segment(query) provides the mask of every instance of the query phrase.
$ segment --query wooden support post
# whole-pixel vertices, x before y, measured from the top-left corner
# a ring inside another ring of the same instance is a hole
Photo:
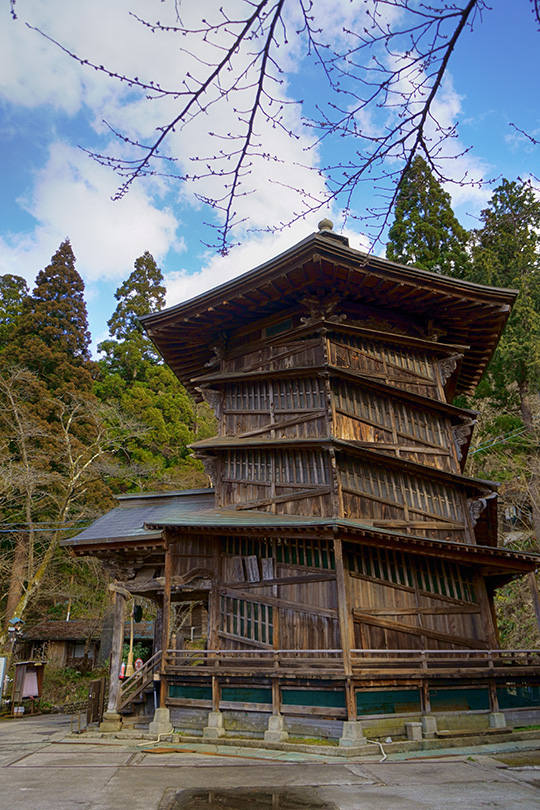
[[[488,686],[489,686],[489,695],[490,709],[491,713],[497,713],[500,711],[497,692],[496,685],[494,679],[490,678]]]
[[[429,685],[427,680],[423,679],[421,683],[421,709],[423,714],[431,714],[431,707],[429,689]]]
[[[340,538],[334,537],[334,543],[338,608],[339,622],[343,655],[344,672],[347,677],[352,676],[352,669],[351,648],[354,643],[354,630],[349,601],[349,590],[345,578],[345,573],[343,556],[342,543]]]
[[[217,676],[212,676],[212,712],[220,712],[221,690],[221,685]]]
[[[109,697],[108,702],[107,713],[117,713],[118,704],[120,693],[121,682],[119,679],[120,670],[122,659],[122,652],[124,632],[124,618],[125,598],[123,594],[116,591],[115,593],[113,635],[111,653],[110,678]]]
[[[162,633],[163,611],[163,604],[161,599],[157,606],[156,613],[156,617],[154,623],[154,631],[153,646],[152,655],[162,650]]]
[[[536,576],[536,572],[530,571],[528,575],[528,579],[533,605],[534,610],[539,631],[540,633],[540,595]]]
[[[354,685],[350,679],[348,678],[345,684],[345,694],[347,714],[348,721],[357,721],[357,710],[356,695]]]
[[[160,708],[166,708],[167,688],[167,682],[165,670],[167,662],[167,650],[169,645],[170,625],[171,589],[172,559],[171,545],[167,537],[165,539],[165,559],[164,572],[165,578],[163,600],[162,633],[162,649],[160,680]]]
[[[124,618],[125,598],[124,594],[116,590],[114,603],[112,641],[111,647],[109,695],[107,708],[100,726],[101,730],[110,731],[118,731],[121,727],[121,717],[118,712],[118,708],[121,691],[121,682],[119,678],[122,656],[122,651],[124,636]]]
[[[219,649],[220,644],[219,635],[220,609],[220,596],[221,568],[220,537],[213,538],[213,575],[210,595],[210,599],[208,621],[208,649],[215,650]]]
[[[278,678],[272,678],[272,714],[276,715],[280,715],[281,703],[281,693],[280,684]]]

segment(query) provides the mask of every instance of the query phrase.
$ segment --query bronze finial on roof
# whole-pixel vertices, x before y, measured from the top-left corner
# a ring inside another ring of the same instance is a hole
[[[324,218],[318,223],[318,227],[319,231],[328,230],[333,230],[333,223],[330,219],[326,218]]]

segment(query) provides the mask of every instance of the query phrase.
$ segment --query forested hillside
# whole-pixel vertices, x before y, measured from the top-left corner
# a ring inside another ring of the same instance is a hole
[[[101,614],[107,605],[106,578],[93,560],[72,560],[58,542],[113,506],[113,494],[147,490],[203,487],[209,484],[201,464],[192,458],[187,444],[214,432],[213,416],[206,405],[196,405],[156,353],[140,326],[138,317],[165,306],[163,275],[148,251],[135,261],[134,270],[116,292],[117,306],[109,321],[110,337],[99,346],[103,359],[92,361],[83,283],[68,239],[60,245],[48,266],[38,273],[32,293],[23,279],[11,273],[0,278],[0,512],[2,524],[0,577],[3,644],[7,620],[17,615],[30,623],[36,619],[93,616]]]

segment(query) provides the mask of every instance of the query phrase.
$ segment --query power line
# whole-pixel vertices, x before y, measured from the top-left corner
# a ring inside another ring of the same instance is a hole
[[[522,426],[524,427],[514,429],[514,430],[508,433],[495,438],[481,445],[471,452],[471,456],[477,453],[490,448],[496,446],[520,435],[527,430],[527,426]]]

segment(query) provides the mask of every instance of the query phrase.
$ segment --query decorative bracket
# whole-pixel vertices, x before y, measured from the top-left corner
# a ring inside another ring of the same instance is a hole
[[[461,447],[466,444],[477,420],[470,419],[465,422],[452,428],[453,433],[457,447],[458,455],[458,460],[461,461],[463,457]]]
[[[457,354],[450,357],[444,359],[439,362],[439,368],[443,387],[444,387],[452,375],[456,371],[458,361],[462,359],[462,355]]]
[[[481,514],[487,505],[487,498],[478,498],[476,499],[468,499],[468,504],[472,527],[474,528],[476,526]]]
[[[319,298],[316,296],[305,296],[300,302],[309,312],[309,317],[301,317],[301,322],[308,327],[321,321],[326,321],[334,323],[340,323],[348,317],[344,314],[335,315],[335,308],[341,303],[341,297],[337,295],[332,295],[325,298]]]
[[[221,391],[204,386],[199,386],[196,390],[200,392],[205,401],[213,410],[217,419],[220,420],[222,413],[223,393]]]

